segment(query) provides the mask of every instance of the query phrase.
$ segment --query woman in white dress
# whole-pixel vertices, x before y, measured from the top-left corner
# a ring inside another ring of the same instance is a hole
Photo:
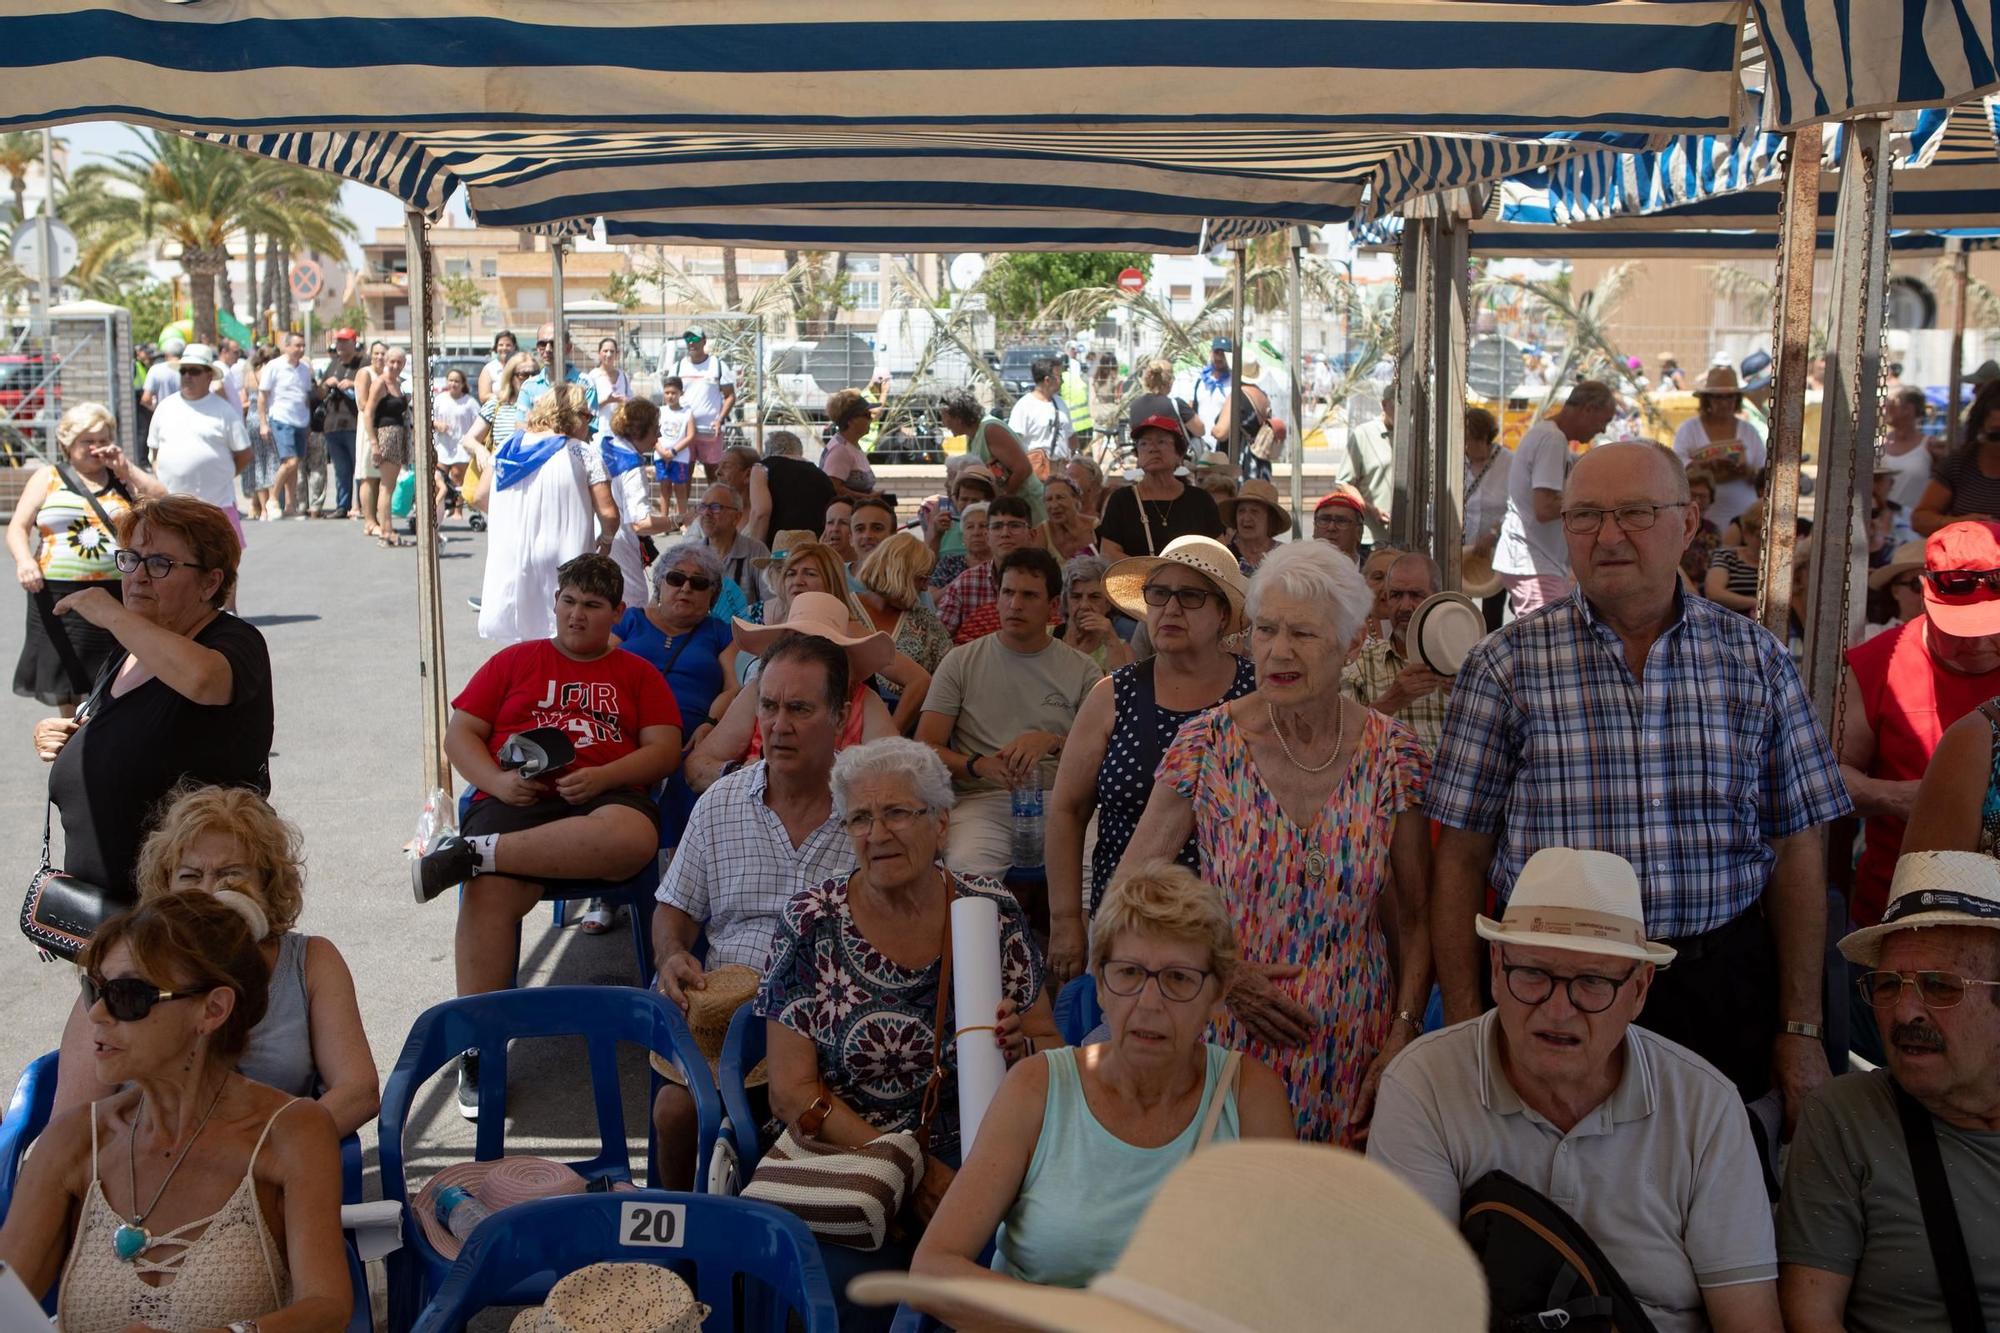
[[[634,398],[622,401],[611,415],[612,431],[599,440],[604,468],[621,519],[610,552],[623,573],[626,607],[645,607],[653,600],[641,538],[662,534],[670,527],[666,515],[654,509],[654,464],[661,433],[659,408],[647,398]]]
[[[1704,515],[1722,530],[1759,502],[1756,482],[1766,463],[1766,444],[1753,425],[1741,416],[1742,392],[1735,368],[1713,366],[1693,392],[1699,405],[1698,414],[1683,424],[1675,435],[1673,448],[1686,465],[1704,464],[1715,477],[1714,506]]]
[[[510,644],[553,637],[556,570],[563,562],[591,550],[607,555],[619,525],[619,514],[597,445],[590,438],[593,416],[582,386],[562,383],[535,400],[522,434],[501,443],[494,453],[494,469],[482,475],[488,518],[488,545],[479,619],[480,636]]]
[[[480,418],[480,402],[470,393],[467,376],[463,370],[454,368],[447,373],[444,389],[434,396],[432,407],[434,445],[437,463],[441,473],[438,484],[440,501],[453,511],[460,509],[459,488],[464,480],[469,457],[461,442]]]

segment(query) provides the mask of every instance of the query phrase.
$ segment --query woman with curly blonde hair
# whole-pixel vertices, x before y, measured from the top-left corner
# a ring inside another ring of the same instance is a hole
[[[862,586],[858,599],[875,629],[890,633],[898,650],[930,674],[953,645],[948,631],[933,610],[922,604],[929,576],[937,557],[921,537],[908,530],[893,533],[863,559],[853,574]],[[879,674],[873,684],[893,708],[901,698],[902,687]]]
[[[340,951],[330,940],[295,930],[303,908],[304,858],[300,832],[256,793],[241,787],[186,786],[168,798],[156,827],[141,848],[136,875],[141,902],[181,893],[208,893],[228,903],[248,921],[270,972],[267,1006],[236,1065],[243,1076],[294,1096],[314,1096],[331,1115],[338,1135],[345,1136],[374,1118],[380,1104],[378,1075],[361,1018],[353,976]],[[57,1106],[77,1105],[109,1094],[95,1082],[89,1057],[89,1027],[80,1005],[69,1026],[83,1037],[73,1050],[72,1031],[66,1031],[58,1075]]]

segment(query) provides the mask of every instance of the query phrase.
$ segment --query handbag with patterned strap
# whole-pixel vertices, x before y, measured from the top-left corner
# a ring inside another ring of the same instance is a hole
[[[775,1205],[799,1217],[819,1240],[866,1251],[879,1250],[924,1176],[926,1147],[942,1093],[947,1022],[946,1006],[952,983],[952,951],[949,900],[952,895],[950,878],[934,1024],[934,1062],[924,1093],[918,1128],[881,1135],[856,1148],[830,1144],[787,1127],[763,1158],[740,1196]]]

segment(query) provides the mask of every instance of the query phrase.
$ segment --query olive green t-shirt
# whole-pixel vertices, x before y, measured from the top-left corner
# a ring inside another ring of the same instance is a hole
[[[1026,731],[1039,730],[1067,736],[1086,695],[1104,673],[1090,658],[1053,637],[1041,651],[1027,655],[1007,648],[996,632],[951,649],[939,663],[924,701],[924,711],[949,714],[956,718],[949,748],[966,755],[993,755]],[[985,779],[986,766],[982,764],[980,780],[955,784],[960,792],[997,790],[1003,784]],[[1056,761],[1052,758],[1043,763],[1043,788],[1052,788]]]

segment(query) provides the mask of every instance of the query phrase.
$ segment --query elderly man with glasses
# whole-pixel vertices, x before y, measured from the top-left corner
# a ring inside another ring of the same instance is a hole
[[[524,412],[553,387],[555,380],[552,372],[558,361],[555,351],[555,324],[545,323],[538,328],[533,352],[538,366],[538,371],[521,386],[519,400]],[[561,359],[563,382],[581,385],[593,415],[598,409],[597,387],[590,378],[580,373],[570,359],[575,350],[565,324],[565,341],[570,343]]]
[[[1472,1195],[1499,1172],[1535,1192],[1589,1236],[1658,1330],[1727,1332],[1778,1329],[1777,1263],[1771,1218],[1749,1126],[1729,1080],[1691,1051],[1636,1024],[1676,951],[1647,937],[1639,880],[1627,860],[1604,852],[1545,847],[1524,865],[1503,919],[1476,918],[1495,979],[1495,1010],[1419,1039],[1400,1054],[1383,1075],[1367,1151],[1457,1223]],[[1504,1283],[1495,1286],[1496,1316],[1541,1315],[1527,1327],[1562,1327],[1543,1312],[1564,1300],[1538,1291],[1532,1309],[1507,1308]]]
[[[1984,853],[1933,850],[1901,857],[1882,921],[1843,938],[1839,947],[1850,962],[1867,969],[1858,979],[1858,995],[1872,1008],[1887,1067],[1834,1079],[1807,1102],[1792,1146],[1778,1221],[1781,1297],[1786,1327],[1798,1333],[1886,1333],[1903,1330],[2000,1328],[2000,864]]]
[[[1652,989],[1649,1027],[1708,1058],[1753,1102],[1776,1088],[1788,1127],[1807,1094],[1830,1075],[1822,1024],[1826,898],[1820,825],[1852,809],[1838,766],[1784,644],[1751,620],[1681,590],[1679,564],[1699,521],[1681,463],[1658,443],[1602,445],[1580,459],[1568,477],[1558,518],[1580,586],[1539,613],[1509,623],[1475,647],[1454,680],[1426,804],[1445,826],[1435,862],[1431,929],[1448,1020],[1472,1018],[1483,1006],[1482,963],[1470,925],[1489,887],[1506,903],[1528,857],[1543,847],[1591,848],[1624,856],[1639,875],[1648,929],[1680,951],[1680,964]]]
[[[695,510],[706,544],[722,562],[726,579],[740,591],[748,605],[763,599],[756,583],[757,570],[752,561],[769,557],[770,551],[763,543],[741,530],[744,508],[740,493],[726,484],[708,486]]]

